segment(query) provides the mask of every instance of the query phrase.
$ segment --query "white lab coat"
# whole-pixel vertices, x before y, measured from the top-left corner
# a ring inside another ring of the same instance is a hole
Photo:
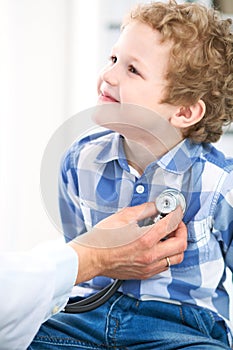
[[[33,339],[41,324],[51,316],[61,310],[66,304],[77,276],[78,262],[77,256],[72,248],[60,242],[52,241],[37,247],[29,252],[23,253],[0,252],[0,350],[23,350],[27,348]]]

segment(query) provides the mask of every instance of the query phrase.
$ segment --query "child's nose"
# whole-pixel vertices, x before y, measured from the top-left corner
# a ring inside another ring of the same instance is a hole
[[[116,66],[111,66],[113,67],[108,67],[103,70],[101,75],[101,79],[110,85],[114,86],[118,85],[119,81],[119,71],[117,74],[117,70]]]

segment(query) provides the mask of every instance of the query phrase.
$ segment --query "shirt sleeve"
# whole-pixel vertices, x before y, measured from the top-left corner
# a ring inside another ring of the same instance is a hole
[[[64,235],[66,242],[70,241],[79,235],[87,231],[84,221],[82,211],[80,206],[78,181],[77,168],[79,153],[80,152],[78,144],[68,151],[61,163],[61,167],[59,175],[59,206],[62,225]]]
[[[78,267],[78,260],[77,256],[71,247],[59,242],[53,241],[39,246],[29,252],[23,253],[0,253],[0,278],[1,282],[0,293],[1,304],[0,321],[0,338],[1,350],[22,350],[26,349],[33,339],[41,324],[45,321],[52,315],[63,309],[67,302],[76,279]]]
[[[231,171],[225,178],[222,184],[217,203],[215,211],[214,222],[214,227],[213,232],[217,238],[221,242],[222,251],[226,265],[233,273],[233,171]]]

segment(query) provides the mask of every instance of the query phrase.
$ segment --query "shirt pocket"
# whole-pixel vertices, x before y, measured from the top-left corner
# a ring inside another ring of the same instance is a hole
[[[188,232],[188,243],[186,251],[184,253],[184,259],[180,264],[172,266],[172,270],[186,270],[198,267],[200,265],[208,261],[210,256],[210,247],[213,245],[209,242],[215,238],[211,234],[212,221],[209,217],[199,221],[191,221],[187,224],[186,224]]]

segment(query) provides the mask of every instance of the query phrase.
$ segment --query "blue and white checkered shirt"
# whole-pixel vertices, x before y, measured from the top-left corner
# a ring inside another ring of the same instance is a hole
[[[86,137],[76,142],[65,155],[62,165],[60,180],[60,209],[64,232],[67,241],[87,231],[101,220],[124,207],[137,205],[149,201],[153,201],[164,188],[174,188],[182,192],[186,200],[187,206],[183,220],[188,228],[188,246],[182,263],[172,266],[168,271],[154,276],[147,280],[131,280],[123,282],[122,292],[140,299],[149,298],[157,298],[173,300],[197,305],[211,310],[226,320],[229,326],[233,328],[229,323],[229,296],[224,286],[226,275],[226,266],[233,272],[233,159],[226,159],[223,154],[209,144],[193,144],[187,139],[183,141],[158,160],[148,165],[143,174],[138,178],[130,168],[125,157],[122,137],[117,133],[107,130]],[[97,277],[85,284],[88,288],[99,289],[111,281],[105,277]]]

